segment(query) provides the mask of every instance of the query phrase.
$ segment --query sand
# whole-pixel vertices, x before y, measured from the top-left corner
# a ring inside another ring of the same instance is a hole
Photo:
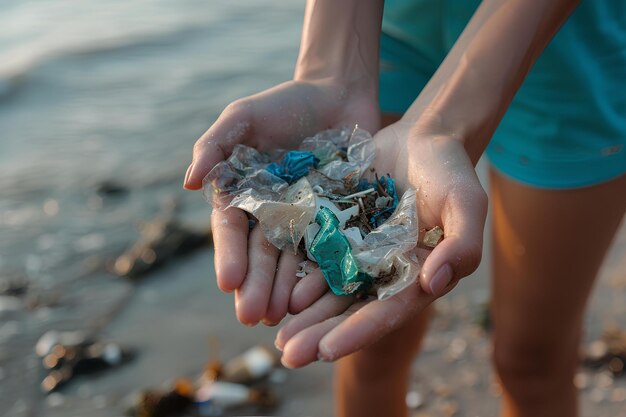
[[[138,358],[126,366],[97,375],[78,378],[59,393],[47,398],[34,393],[35,402],[14,404],[4,416],[39,415],[64,417],[81,416],[105,417],[121,415],[129,393],[148,387],[164,386],[179,375],[195,376],[202,367],[208,356],[208,337],[219,338],[221,359],[229,359],[251,346],[261,343],[272,345],[276,329],[260,325],[253,328],[244,327],[235,320],[232,295],[221,293],[216,287],[212,259],[212,250],[208,249],[178,260],[153,274],[133,288],[125,284],[118,291],[131,289],[126,306],[104,329],[104,335],[124,344],[138,348]],[[438,314],[425,341],[423,354],[415,361],[411,381],[413,401],[421,405],[411,411],[411,416],[449,416],[472,417],[497,415],[500,393],[490,363],[490,345],[488,336],[476,323],[481,304],[489,298],[488,281],[489,246],[481,266],[472,276],[465,279],[453,292],[437,303]],[[275,388],[281,400],[279,407],[272,411],[238,410],[229,415],[332,416],[331,364],[316,363],[302,369],[286,371],[286,380]],[[614,321],[626,329],[626,227],[622,227],[614,243],[593,294],[586,320],[585,344],[599,336],[604,325]],[[596,417],[626,415],[626,378],[614,379],[605,373],[581,369],[576,381],[581,388],[582,417]]]

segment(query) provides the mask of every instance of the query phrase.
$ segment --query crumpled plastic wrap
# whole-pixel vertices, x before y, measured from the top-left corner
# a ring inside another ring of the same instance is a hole
[[[334,294],[349,294],[371,288],[376,290],[379,299],[390,297],[415,282],[419,271],[419,263],[414,253],[418,238],[418,224],[415,190],[408,190],[399,200],[393,179],[386,174],[372,181],[364,178],[375,159],[375,145],[368,131],[357,128],[326,130],[303,140],[297,151],[274,151],[269,155],[243,145],[236,145],[230,157],[216,165],[204,180],[204,195],[208,202],[220,209],[231,207],[242,209],[256,218],[268,241],[280,249],[303,250],[313,260],[317,262]]]
[[[365,236],[362,242],[353,246],[353,253],[360,270],[368,274],[376,277],[390,273],[394,268],[399,277],[388,283],[380,284],[378,290],[379,299],[385,298],[382,294],[390,296],[416,281],[417,275],[402,276],[401,273],[410,274],[415,270],[419,270],[417,258],[410,255],[417,244],[419,232],[415,190],[409,189],[404,193],[392,215],[381,225]]]
[[[307,179],[303,178],[290,187],[274,201],[267,199],[256,189],[249,189],[235,196],[229,205],[241,209],[256,217],[268,241],[281,250],[291,246],[295,252],[307,226],[311,223],[315,214],[315,197]]]

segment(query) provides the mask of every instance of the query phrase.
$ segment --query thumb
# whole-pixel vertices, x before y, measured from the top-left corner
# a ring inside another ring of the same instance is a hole
[[[241,100],[228,106],[213,125],[194,143],[192,163],[187,170],[184,182],[184,188],[191,190],[197,190],[202,188],[202,182],[204,178],[214,166],[228,157],[236,144],[245,142],[250,136],[252,129],[250,107]]]
[[[433,250],[424,263],[420,275],[420,285],[426,292],[436,296],[441,296],[451,289],[458,280],[472,273],[479,266],[482,256],[483,234],[487,211],[487,196],[478,182],[469,188],[465,188],[462,194],[453,192],[448,195],[444,204],[441,217],[444,231],[444,238]]]

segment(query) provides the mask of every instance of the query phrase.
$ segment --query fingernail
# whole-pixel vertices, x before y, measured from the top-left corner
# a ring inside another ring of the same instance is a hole
[[[275,327],[278,323],[264,318],[263,320],[262,318],[262,323],[266,326],[271,327]]]
[[[277,339],[274,341],[274,345],[277,350],[281,352],[283,351],[283,350],[279,343]]]
[[[330,362],[332,360],[330,360],[321,353],[318,353],[317,356],[318,361],[326,362]]]
[[[189,177],[193,167],[193,163],[191,164],[190,164],[186,172],[183,185],[186,189],[187,188]]]
[[[450,265],[446,263],[440,267],[430,280],[429,286],[432,294],[437,296],[441,295],[452,279],[453,275],[453,271]]]
[[[285,367],[289,369],[293,369],[294,367],[293,365],[289,363],[285,360],[284,355],[281,358],[281,364]]]

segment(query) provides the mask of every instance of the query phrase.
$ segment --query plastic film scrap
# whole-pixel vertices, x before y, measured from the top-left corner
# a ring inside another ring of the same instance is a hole
[[[279,249],[292,248],[296,253],[298,245],[304,234],[305,229],[313,219],[315,212],[315,198],[311,187],[305,177],[289,187],[277,200],[271,200],[254,189],[249,189],[234,197],[229,206],[242,209],[257,218],[267,240]]]
[[[368,180],[363,177],[375,161],[375,145],[369,133],[356,127],[354,129],[326,130],[303,140],[298,150],[265,154],[243,145],[237,145],[228,159],[216,165],[204,180],[204,192],[206,200],[220,209],[234,207],[241,209],[256,217],[268,241],[280,249],[302,250],[312,260],[317,262],[331,289],[338,296],[371,289],[376,290],[379,299],[388,298],[415,283],[420,267],[414,252],[418,239],[418,224],[415,190],[409,190],[399,199],[393,178],[387,175]]]

